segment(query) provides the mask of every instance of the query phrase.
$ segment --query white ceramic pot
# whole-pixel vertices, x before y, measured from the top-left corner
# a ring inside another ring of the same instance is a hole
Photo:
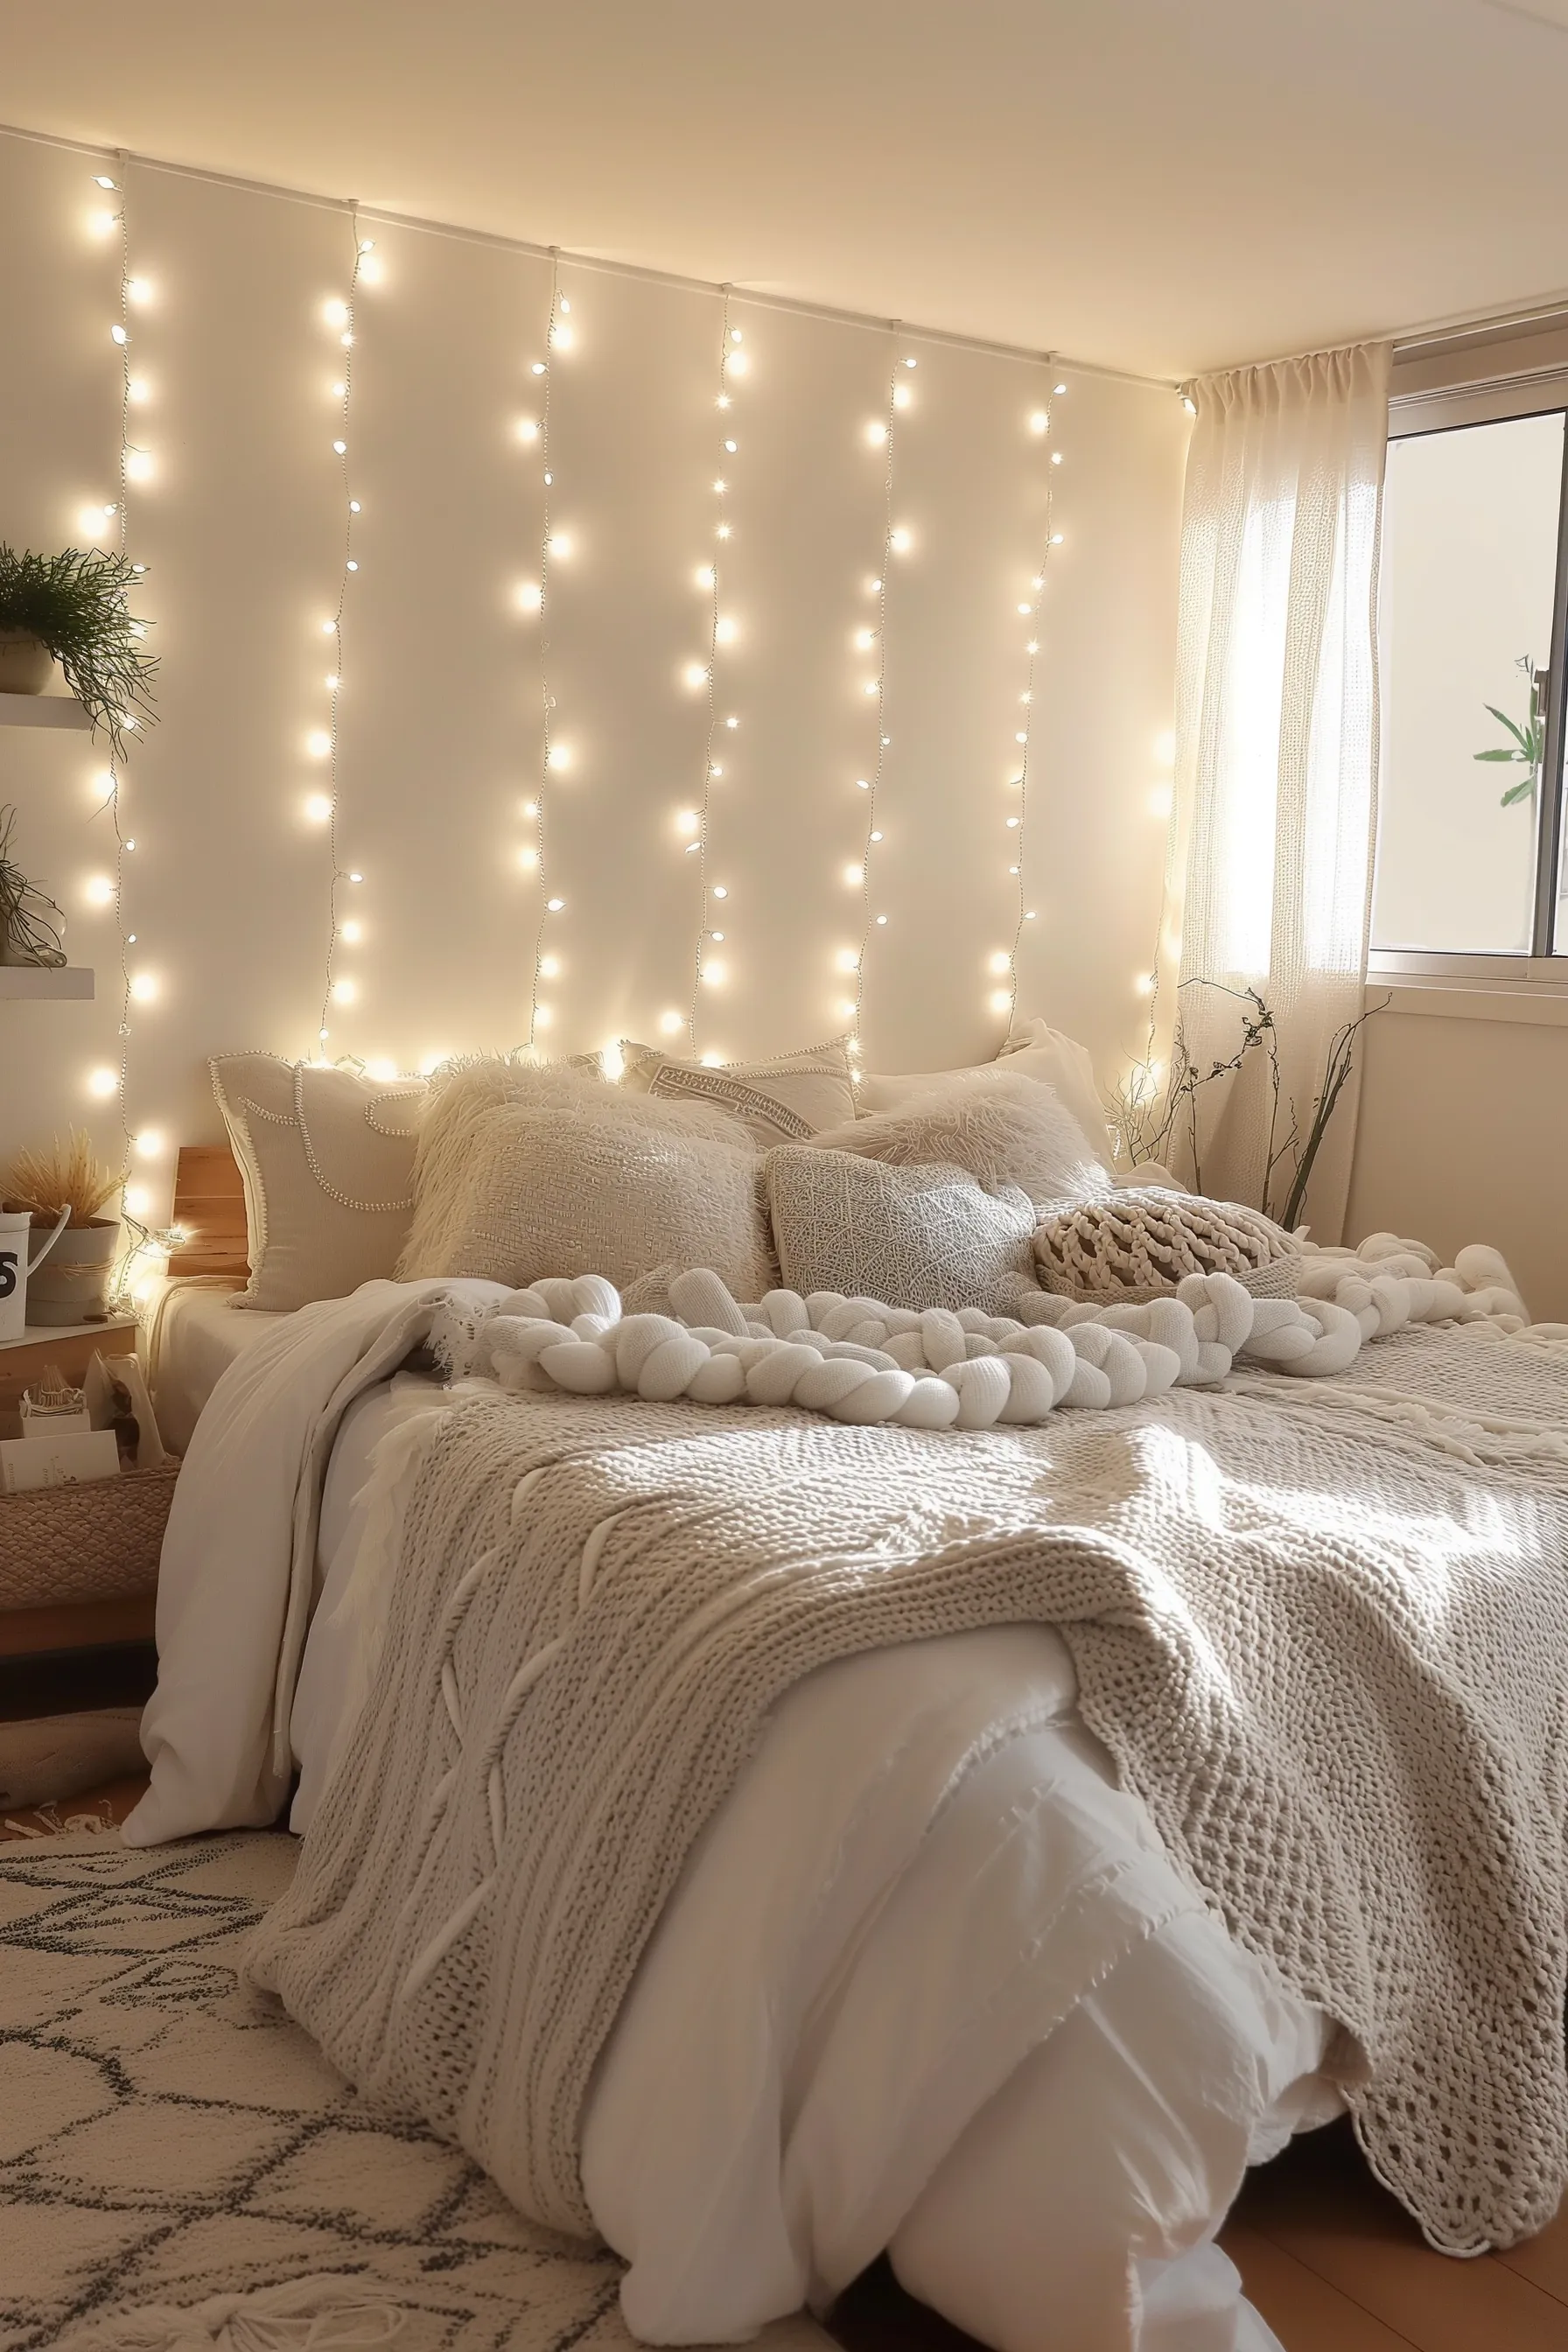
[[[27,631],[0,629],[0,692],[30,695],[42,694],[49,685],[54,668],[54,656],[42,641]]]
[[[35,1248],[33,1242],[35,1229],[26,1212],[0,1212],[0,1343],[19,1340],[27,1320],[27,1281],[63,1233],[68,1211],[62,1210],[54,1229]]]
[[[86,1226],[68,1226],[59,1235],[48,1256],[29,1280],[26,1307],[28,1324],[37,1327],[71,1326],[103,1317],[107,1309],[109,1286],[119,1239],[119,1223],[113,1219],[95,1219]]]

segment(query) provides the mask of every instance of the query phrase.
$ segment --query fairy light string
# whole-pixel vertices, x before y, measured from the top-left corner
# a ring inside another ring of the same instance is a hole
[[[699,929],[693,955],[691,992],[687,1024],[691,1049],[698,1051],[698,1014],[704,984],[714,982],[723,969],[710,955],[712,945],[724,943],[725,930],[712,928],[715,898],[727,899],[727,887],[713,883],[710,864],[713,782],[724,771],[714,756],[719,736],[717,668],[721,633],[723,564],[720,551],[729,546],[733,535],[728,509],[722,507],[714,531],[715,547],[705,571],[709,598],[709,629],[704,674],[706,720],[697,834],[690,851],[698,859]],[[736,351],[743,333],[731,325],[731,289],[726,284],[721,289],[716,407],[721,418],[719,467],[712,494],[722,501],[728,495],[738,445],[728,426]],[[732,717],[725,724],[732,730],[739,722]]]
[[[1042,602],[1054,550],[1062,543],[1063,535],[1055,528],[1055,488],[1062,454],[1053,444],[1056,401],[1066,394],[1066,384],[1055,381],[1043,408],[1033,412],[1028,428],[1047,444],[1044,473],[1044,517],[1040,551],[1030,579],[1030,597],[1018,600],[1018,614],[1032,625],[1025,647],[1025,687],[1020,698],[1022,719],[1014,739],[1019,749],[1016,813],[1007,819],[1007,828],[1016,837],[1008,872],[1015,884],[1015,919],[1011,941],[996,965],[1005,972],[1005,983],[992,994],[991,1010],[1006,1014],[1009,1034],[1016,1019],[1018,992],[1018,957],[1026,924],[1036,919],[1037,910],[1029,906],[1028,863],[1029,779],[1037,681],[1042,656]],[[1056,362],[1047,357],[1053,374]]]
[[[876,719],[875,754],[868,775],[857,782],[867,793],[866,818],[859,866],[861,931],[855,957],[855,989],[850,1016],[853,1055],[858,1058],[868,952],[873,930],[887,927],[887,914],[874,915],[871,887],[872,853],[883,837],[878,816],[889,749],[886,648],[889,563],[903,536],[894,522],[896,423],[900,409],[909,404],[908,373],[918,364],[912,356],[899,354],[889,370],[880,437],[883,448],[883,530],[879,567],[876,581],[875,674],[870,683]],[[895,321],[891,330],[896,343],[901,329]]]
[[[115,1277],[114,1304],[122,1310],[132,1301],[135,1281],[148,1257],[174,1246],[181,1235],[150,1226],[132,1206],[133,1192],[141,1207],[141,1188],[132,1186],[132,1136],[128,1106],[132,1013],[135,993],[129,950],[139,939],[126,929],[126,857],[135,852],[135,837],[125,831],[126,773],[121,731],[136,729],[134,713],[121,712],[118,728],[110,730],[106,793],[99,813],[108,814],[115,840],[111,903],[117,939],[119,993],[115,1061],[106,1087],[94,1084],[94,1092],[112,1094],[121,1136],[120,1201],[122,1244]],[[118,301],[109,334],[117,355],[120,401],[115,504],[111,511],[116,548],[122,562],[130,561],[128,492],[133,474],[142,478],[151,466],[151,454],[132,439],[132,366],[131,239],[126,191],[128,158],[117,151],[115,174],[93,174],[94,185],[113,195],[118,249]]]
[[[541,703],[541,767],[536,798],[531,804],[533,824],[532,862],[539,898],[532,955],[527,1044],[535,1049],[540,1029],[551,1024],[553,1008],[541,1003],[541,982],[547,975],[546,937],[552,917],[563,911],[564,901],[552,893],[546,868],[549,796],[558,750],[554,738],[555,700],[551,683],[551,564],[552,551],[552,390],[554,352],[562,347],[563,316],[571,307],[561,288],[559,249],[552,247],[545,357],[531,363],[542,394],[539,439],[543,469],[537,612],[539,627],[538,677]]]
[[[340,425],[331,446],[339,470],[343,536],[335,608],[322,633],[330,641],[332,667],[325,680],[328,700],[328,726],[323,731],[327,774],[324,814],[330,873],[327,947],[317,1046],[324,1058],[333,1003],[353,1003],[357,992],[353,982],[338,974],[339,939],[353,946],[359,928],[354,921],[353,937],[340,911],[343,891],[363,880],[360,872],[344,868],[341,845],[342,754],[340,716],[345,655],[345,622],[350,587],[361,567],[354,551],[354,525],[362,504],[353,494],[351,426],[356,349],[356,312],[360,288],[375,240],[361,236],[358,206],[351,204],[347,211],[353,241],[353,259],[346,298],[333,309],[334,319],[341,313],[341,370],[335,388]]]

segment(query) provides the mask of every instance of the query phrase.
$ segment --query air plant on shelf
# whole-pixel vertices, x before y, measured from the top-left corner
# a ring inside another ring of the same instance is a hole
[[[0,805],[0,964],[56,968],[65,965],[66,956],[61,939],[64,913],[41,887],[28,878],[11,854],[17,813],[10,803]]]
[[[1533,806],[1544,758],[1545,725],[1543,704],[1544,672],[1538,671],[1531,656],[1519,656],[1515,665],[1525,676],[1529,688],[1526,719],[1522,728],[1500,709],[1488,703],[1484,708],[1505,729],[1511,740],[1509,744],[1479,751],[1472,756],[1477,761],[1526,766],[1526,776],[1509,785],[1500,795],[1500,805],[1505,807],[1527,802]]]
[[[151,686],[159,663],[142,645],[149,623],[131,614],[127,599],[142,577],[141,570],[116,551],[68,549],[51,557],[0,543],[0,636],[16,642],[32,639],[58,659],[70,692],[88,712],[95,732],[106,733],[116,757],[123,753],[125,730],[153,721]]]

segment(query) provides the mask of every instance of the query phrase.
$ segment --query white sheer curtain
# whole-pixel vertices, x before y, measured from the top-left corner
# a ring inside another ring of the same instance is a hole
[[[1176,800],[1164,962],[1179,962],[1181,1023],[1191,1058],[1205,1070],[1237,1052],[1245,1006],[1199,981],[1260,993],[1274,1014],[1282,1082],[1278,1107],[1263,1054],[1250,1054],[1238,1078],[1215,1080],[1199,1093],[1198,1163],[1205,1192],[1260,1203],[1271,1150],[1287,1141],[1294,1118],[1305,1139],[1333,1034],[1361,1012],[1368,937],[1378,754],[1376,595],[1390,350],[1370,344],[1215,375],[1187,387],[1197,411],[1186,476],[1180,590]],[[1319,1241],[1341,1236],[1357,1108],[1352,1078],[1315,1164],[1304,1211]],[[1296,1168],[1288,1144],[1272,1172],[1271,1207],[1279,1214]]]

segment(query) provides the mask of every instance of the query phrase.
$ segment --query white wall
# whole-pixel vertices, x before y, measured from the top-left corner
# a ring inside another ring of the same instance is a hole
[[[1408,991],[1364,1029],[1364,1073],[1346,1232],[1357,1238],[1379,1230],[1421,1238],[1449,1259],[1465,1243],[1485,1241],[1503,1250],[1536,1318],[1568,1321],[1568,1219],[1564,1218],[1564,1143],[1568,1129],[1568,1022],[1500,1017],[1484,995]],[[1539,1014],[1563,1009],[1550,1005],[1529,1008]],[[1368,995],[1376,1003],[1388,992],[1373,989]]]
[[[1027,429],[1057,371],[915,340],[914,404],[900,421],[894,506],[914,545],[889,572],[886,779],[862,1033],[868,1067],[933,1067],[988,1055],[1004,1031],[988,962],[1012,938],[1011,832],[1028,600],[1050,447],[1062,450],[1032,755],[1030,896],[1018,1003],[1086,1038],[1111,1078],[1140,1034],[1134,975],[1148,961],[1159,902],[1184,418],[1169,393],[1068,373],[1050,444]],[[159,992],[132,1011],[127,1123],[189,1141],[216,1133],[203,1060],[219,1048],[314,1051],[328,937],[328,843],[301,810],[323,775],[303,746],[324,720],[343,520],[330,385],[341,356],[321,305],[344,287],[353,240],[342,212],[132,166],[127,186],[132,263],[156,298],[134,317],[132,362],[153,394],[134,417],[157,473],[130,498],[130,551],[147,563],[162,719],[133,754],[125,797],[131,962]],[[542,469],[514,428],[537,404],[550,267],[515,250],[371,224],[384,281],[361,298],[351,439],[363,569],[350,584],[342,666],[340,835],[364,943],[340,955],[358,999],[332,1014],[329,1052],[398,1062],[524,1037],[539,888],[518,863],[540,774],[540,625],[516,609],[517,584],[538,574]],[[690,998],[698,866],[673,820],[700,796],[705,710],[679,677],[707,639],[695,572],[714,551],[718,299],[566,265],[575,347],[554,362],[554,521],[574,550],[553,572],[550,668],[557,736],[574,755],[553,793],[547,887],[559,897],[552,1051],[641,1034]],[[844,1028],[837,954],[859,936],[859,899],[842,877],[860,841],[876,723],[851,634],[869,620],[882,536],[882,458],[863,432],[887,400],[889,335],[735,302],[752,372],[734,386],[730,610],[742,633],[721,656],[719,705],[741,716],[713,800],[711,872],[726,884],[726,988],[705,992],[700,1047],[734,1055],[805,1044]],[[77,539],[82,502],[112,498],[119,435],[115,243],[88,235],[95,158],[0,138],[0,305],[12,361],[0,378],[0,536],[50,551]],[[115,925],[85,894],[111,862],[107,820],[91,814],[102,757],[79,737],[7,730],[0,738],[0,794],[18,803],[23,859],[68,908],[70,960],[98,969],[95,1004],[0,1005],[0,1150],[79,1121],[117,1149],[117,1110],[89,1095],[89,1075],[116,1060]],[[161,1216],[173,1169],[149,1169]]]

